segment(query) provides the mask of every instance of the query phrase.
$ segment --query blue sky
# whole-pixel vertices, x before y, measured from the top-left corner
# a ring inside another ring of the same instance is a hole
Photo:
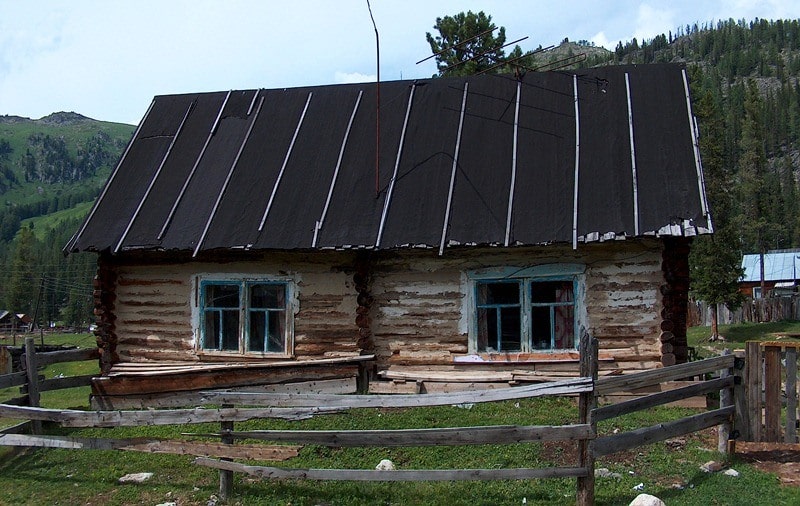
[[[374,32],[365,0],[113,0],[0,0],[0,113],[36,118],[58,111],[73,111],[98,119],[136,124],[155,95],[233,89],[276,88],[374,80],[376,68]],[[525,50],[559,43],[565,36],[573,40],[588,40],[612,50],[619,40],[647,39],[688,24],[712,22],[722,19],[800,19],[800,2],[793,0],[728,0],[612,1],[468,0],[370,0],[380,35],[382,80],[428,77],[436,71],[433,60],[417,66],[415,62],[431,54],[424,37],[440,16],[471,10],[489,13],[498,26],[505,26],[508,40],[529,36],[521,45]]]

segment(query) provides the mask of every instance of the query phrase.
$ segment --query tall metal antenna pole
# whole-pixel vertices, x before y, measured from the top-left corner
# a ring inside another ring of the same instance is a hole
[[[369,0],[367,0],[367,3],[370,16],[374,28],[376,40],[376,63],[377,69],[376,92],[376,123],[375,168],[375,191],[376,199],[379,195],[380,191],[379,171],[380,143],[380,57],[379,34],[372,12]]]

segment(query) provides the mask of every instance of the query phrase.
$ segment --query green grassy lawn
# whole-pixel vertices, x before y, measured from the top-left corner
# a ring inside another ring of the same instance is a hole
[[[218,491],[218,471],[193,465],[193,457],[113,451],[38,449],[18,450],[0,447],[0,504],[67,504],[118,505],[175,502],[180,505],[205,505]],[[620,478],[597,478],[597,505],[627,505],[639,492],[633,488],[642,483],[643,491],[658,496],[670,505],[800,504],[800,489],[781,487],[776,477],[734,460],[730,465],[742,474],[737,479],[719,473],[705,474],[698,469],[702,463],[723,458],[716,451],[716,435],[710,430],[600,458],[596,466],[619,474]],[[231,504],[252,505],[428,505],[448,504],[461,505],[559,505],[575,503],[575,479],[560,479],[478,482],[367,483],[357,482],[264,481],[236,473]],[[570,466],[577,462],[575,441],[523,444],[412,448],[331,448],[306,444],[299,456],[282,463],[251,462],[247,464],[301,468],[373,469],[381,459],[391,459],[398,469],[496,468]],[[578,422],[575,398],[542,398],[513,402],[476,404],[469,408],[451,406],[405,409],[362,409],[300,421],[261,420],[235,424],[235,430],[262,429],[380,429],[529,424],[556,425]],[[183,439],[182,433],[216,432],[218,424],[173,426],[147,426],[110,429],[68,429],[46,424],[45,433],[81,437],[151,437]],[[695,413],[689,408],[657,408],[602,422],[598,429],[602,435],[647,426]],[[87,407],[89,388],[45,393],[42,404],[48,407]],[[96,363],[57,364],[45,370],[45,376],[87,374]],[[77,344],[84,347],[95,345],[92,335],[45,336],[46,343]],[[155,476],[145,484],[119,484],[117,480],[124,474],[151,471]]]
[[[755,323],[745,323],[719,326],[719,333],[726,339],[722,342],[709,342],[708,339],[711,334],[710,327],[704,326],[692,327],[688,329],[687,334],[688,345],[695,348],[696,352],[702,357],[717,355],[724,349],[744,349],[746,342],[751,340],[762,341],[800,341],[796,336],[800,336],[800,321],[781,321],[779,322]]]

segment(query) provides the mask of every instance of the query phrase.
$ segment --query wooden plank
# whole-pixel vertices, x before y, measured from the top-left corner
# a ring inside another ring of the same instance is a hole
[[[194,407],[204,405],[205,397],[202,392],[194,391],[174,392],[156,394],[113,396],[91,396],[91,408],[95,410],[111,410],[134,409]],[[260,385],[232,388],[231,391],[254,392],[300,393],[353,394],[356,390],[356,379],[351,377],[338,379],[291,383]]]
[[[618,376],[604,377],[598,379],[596,389],[598,396],[626,389],[630,390],[658,384],[668,381],[683,379],[715,371],[733,366],[734,356],[724,355],[699,361],[685,363],[648,371]]]
[[[586,475],[577,479],[576,501],[579,506],[592,506],[595,502],[595,481],[594,477],[595,455],[593,440],[596,436],[596,423],[594,412],[597,402],[597,396],[595,391],[580,393],[578,406],[580,423],[589,425],[590,437],[578,439],[578,454],[579,466],[586,470]],[[596,381],[598,374],[598,351],[599,345],[597,340],[584,333],[579,343],[581,356],[580,369],[581,376],[590,377]]]
[[[324,365],[331,365],[354,364],[374,360],[375,354],[363,355],[320,359],[298,360],[287,360],[268,362],[262,360],[250,362],[189,362],[169,361],[157,363],[152,361],[144,362],[127,362],[115,364],[110,374],[114,375],[131,374],[138,372],[145,373],[149,375],[162,373],[167,374],[189,370],[201,372],[206,370],[261,369],[265,368],[272,369],[289,368]]]
[[[339,412],[341,408],[318,407],[294,408],[266,408],[244,409],[240,408],[210,409],[199,408],[172,410],[122,411],[96,411],[64,410],[33,407],[14,406],[0,403],[0,417],[49,421],[58,423],[65,427],[112,427],[129,426],[189,424],[228,421],[244,421],[263,418],[276,418],[294,420],[306,419],[315,415]]]
[[[41,352],[36,354],[40,365],[44,366],[56,363],[82,361],[95,360],[99,359],[99,350],[96,348],[84,348],[86,349],[77,348],[77,349],[53,351],[49,352]]]
[[[733,388],[734,394],[734,401],[735,411],[734,426],[739,433],[739,440],[744,441],[751,441],[750,428],[750,423],[748,419],[748,414],[746,388],[746,370],[744,358],[745,357],[744,350],[737,350],[735,353],[738,362],[734,367],[734,373],[736,380]]]
[[[698,431],[721,423],[732,416],[735,409],[731,406],[695,415],[677,420],[627,432],[598,438],[594,442],[594,448],[597,455],[602,456],[668,439],[673,437]]]
[[[409,381],[456,382],[478,383],[483,382],[505,382],[512,381],[513,377],[512,373],[508,372],[472,371],[450,371],[438,373],[434,371],[422,372],[412,372],[392,370],[382,370],[377,374],[381,377],[388,379],[400,379]]]
[[[781,433],[781,348],[778,346],[762,346],[764,357],[764,376],[763,380],[765,393],[764,400],[764,428],[763,441],[770,442],[777,442],[782,440]]]
[[[297,456],[301,447],[284,445],[231,445],[219,443],[197,442],[143,438],[126,438],[120,439],[98,438],[85,438],[58,436],[37,436],[14,434],[0,435],[0,446],[14,446],[71,449],[92,450],[115,450],[182,455],[189,455],[205,457],[250,459],[254,460],[283,461]]]
[[[732,384],[720,387],[720,408],[734,406],[733,393],[733,376],[732,372],[733,368],[728,368],[720,370],[719,379],[730,379]],[[728,419],[718,427],[718,451],[727,455],[729,448],[729,443],[731,432],[733,427],[732,420]],[[730,349],[725,349],[722,354],[731,354]],[[735,406],[734,408],[734,419],[735,417]]]
[[[25,434],[30,433],[31,429],[31,421],[25,421],[15,425],[7,427],[0,429],[0,434]]]
[[[786,418],[785,443],[796,443],[797,441],[797,381],[797,348],[787,348],[785,353],[786,357],[786,381],[785,385],[786,399]]]
[[[437,470],[433,469],[380,471],[376,470],[296,469],[253,466],[204,458],[197,458],[194,463],[202,466],[226,469],[236,472],[241,472],[264,479],[295,479],[357,481],[389,481],[394,482],[417,481],[467,481],[490,480],[511,480],[578,477],[587,475],[585,468],[556,467],[535,469],[477,469]]]
[[[26,377],[28,405],[36,407],[40,404],[38,367],[38,359],[33,338],[28,336],[25,340],[25,364],[27,379]],[[42,429],[40,421],[32,418],[31,429],[32,434],[40,434]]]
[[[745,372],[746,394],[747,400],[747,419],[751,441],[756,442],[761,442],[762,413],[761,358],[760,343],[756,341],[749,341],[746,343]]]
[[[78,376],[73,376],[61,378],[55,378],[44,380],[39,383],[39,387],[40,391],[47,391],[78,387],[87,386],[91,385],[93,377],[98,376],[99,372],[96,374]]]
[[[594,416],[596,421],[601,421],[660,405],[705,394],[719,390],[722,388],[730,388],[733,384],[733,377],[727,378],[719,378],[663,392],[651,394],[635,399],[625,401],[615,404],[600,407],[594,410]]]
[[[13,373],[0,375],[0,389],[13,387],[25,384],[27,379],[27,373],[23,371]]]
[[[229,432],[231,436],[237,439],[254,439],[297,443],[302,444],[316,444],[331,447],[365,447],[369,446],[386,447],[450,446],[474,444],[506,444],[522,442],[576,440],[594,438],[590,426],[585,424],[558,426],[520,426],[514,425],[471,427],[384,430],[321,430],[317,431],[297,430],[264,430]],[[213,434],[203,433],[190,435],[208,437],[220,437],[226,434]]]
[[[359,408],[385,408],[435,406],[456,404],[490,402],[544,396],[573,394],[592,391],[592,378],[573,378],[554,382],[499,389],[445,394],[413,395],[350,395],[346,396],[319,394],[262,394],[227,392],[207,392],[206,402],[216,404],[229,404],[253,406],[317,406]]]

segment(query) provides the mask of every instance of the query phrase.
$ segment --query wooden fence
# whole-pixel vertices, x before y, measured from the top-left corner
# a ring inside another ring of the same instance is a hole
[[[789,297],[779,297],[759,299],[747,299],[741,307],[733,311],[729,310],[724,304],[717,304],[718,318],[719,324],[733,324],[745,322],[751,322],[756,323],[789,320],[800,320],[800,296],[793,296]],[[702,301],[689,304],[688,325],[693,326],[710,326],[712,322],[708,304]]]
[[[223,407],[156,410],[107,411],[62,410],[0,403],[0,416],[54,422],[66,427],[106,427],[187,424],[210,422],[220,423],[220,431],[202,436],[220,437],[221,443],[130,439],[81,438],[30,434],[0,435],[0,445],[162,452],[197,455],[196,464],[220,470],[220,493],[223,498],[230,496],[233,472],[240,472],[266,479],[289,478],[319,480],[393,481],[482,480],[576,477],[577,504],[586,505],[594,503],[594,461],[598,457],[718,425],[722,425],[720,449],[724,450],[733,417],[734,357],[730,355],[628,375],[597,378],[597,340],[582,339],[580,378],[499,389],[439,394],[364,395],[207,392],[203,402]],[[578,456],[573,465],[564,467],[498,469],[440,469],[384,471],[353,469],[306,469],[244,465],[231,459],[275,460],[276,456],[296,454],[298,447],[233,444],[235,440],[246,439],[301,444],[319,444],[331,447],[467,445],[474,444],[502,444],[545,441],[578,441]],[[389,430],[327,431],[278,430],[241,432],[234,429],[235,422],[261,418],[299,419],[356,408],[405,408],[502,401],[554,395],[578,395],[579,405],[576,423],[554,426],[486,426]],[[720,408],[687,417],[623,433],[598,436],[597,422],[659,405],[717,391],[722,392]],[[675,390],[657,393],[611,405],[597,407],[597,397],[697,376],[704,378],[712,373],[717,376]],[[37,389],[44,385],[32,371],[36,370],[36,354],[31,353],[25,379],[18,373],[0,376],[0,384],[17,385],[30,380],[27,390],[30,402],[34,402]],[[39,363],[53,360],[39,355]]]
[[[736,395],[737,407],[736,426],[740,433],[740,438],[746,441],[797,443],[797,411],[798,387],[797,379],[799,342],[766,342],[750,341],[746,343],[744,383],[740,395]]]

